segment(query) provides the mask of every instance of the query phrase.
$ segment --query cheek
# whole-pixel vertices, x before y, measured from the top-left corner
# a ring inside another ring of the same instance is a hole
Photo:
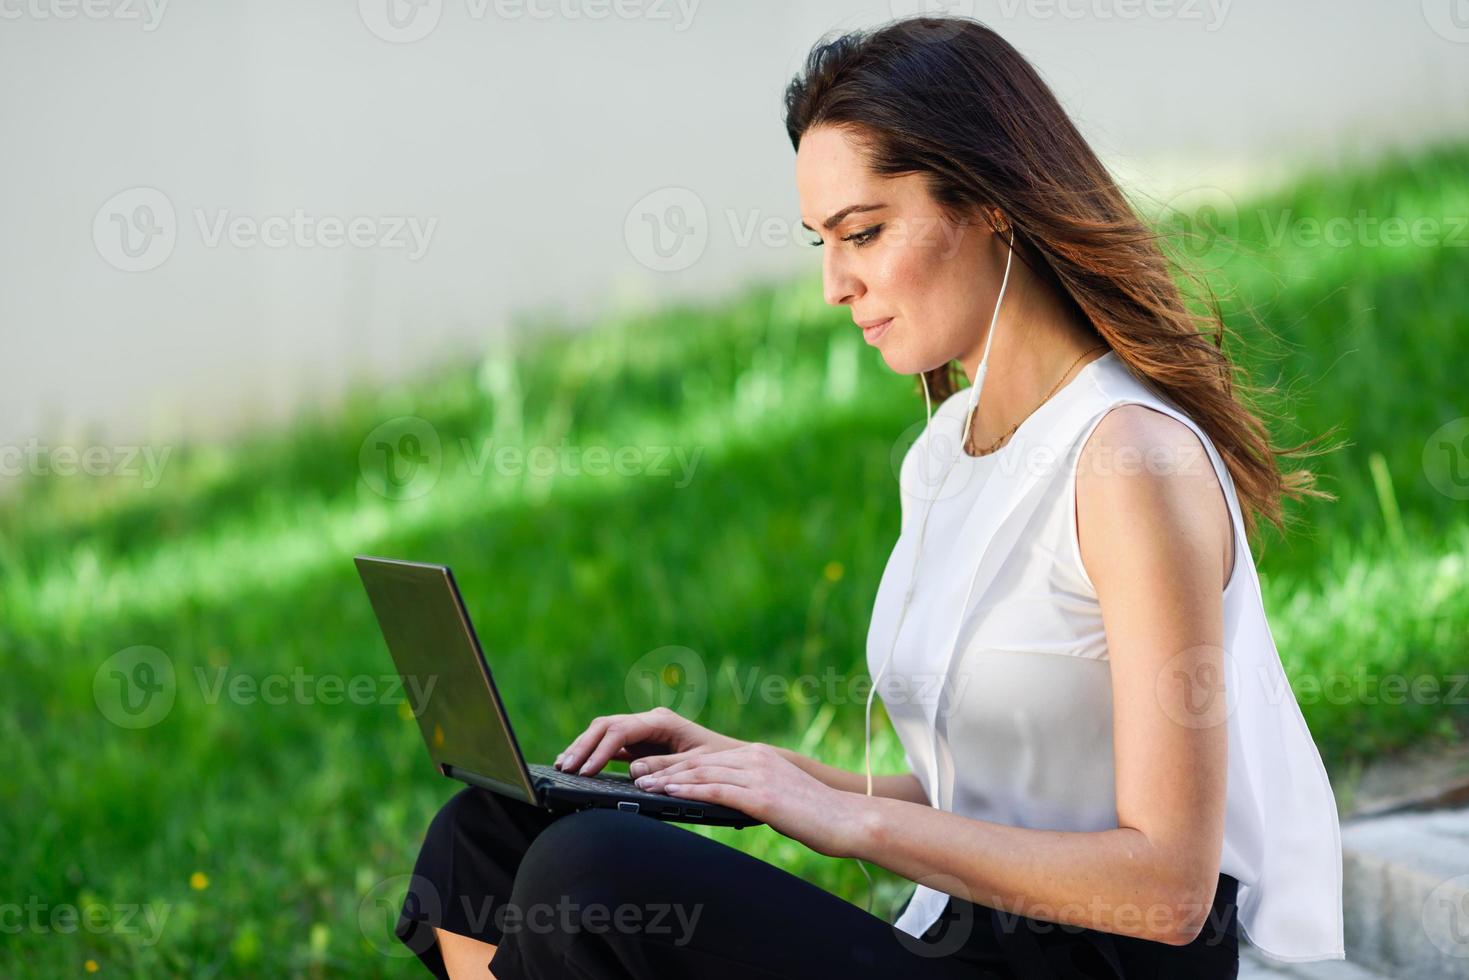
[[[890,362],[890,366],[902,373],[912,373],[939,365],[955,353],[954,324],[963,320],[955,315],[962,307],[964,280],[959,274],[952,256],[945,257],[940,248],[905,245],[894,249],[882,268],[882,287],[888,299],[884,308],[901,314],[903,329],[895,333],[892,355],[902,364]]]
[[[933,292],[939,270],[928,256],[922,254],[923,250],[906,245],[886,249],[873,271],[872,287],[879,302],[870,305],[874,312],[883,312],[898,315],[907,323],[922,323],[927,320]]]

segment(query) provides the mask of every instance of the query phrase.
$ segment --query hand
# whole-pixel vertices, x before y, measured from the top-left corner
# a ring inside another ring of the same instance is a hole
[[[649,758],[658,753],[675,753],[657,757],[663,759],[681,759],[691,753],[730,749],[745,744],[741,741],[719,734],[684,718],[666,707],[660,706],[645,712],[598,717],[554,760],[557,769],[588,775],[597,774],[610,760],[629,761]]]
[[[826,856],[853,857],[862,837],[866,818],[873,812],[866,796],[834,789],[811,775],[765,743],[748,743],[732,749],[698,753],[662,766],[634,781],[639,788],[685,800],[700,801],[736,808]]]

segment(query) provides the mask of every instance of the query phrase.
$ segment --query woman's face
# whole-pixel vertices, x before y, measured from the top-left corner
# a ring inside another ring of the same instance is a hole
[[[851,306],[853,320],[861,325],[891,317],[887,326],[863,331],[864,337],[880,349],[887,365],[897,373],[913,374],[939,367],[957,358],[968,364],[976,360],[997,294],[1006,245],[984,222],[973,219],[966,225],[947,220],[930,196],[923,176],[880,177],[868,173],[855,142],[846,132],[831,126],[816,126],[804,133],[796,156],[796,176],[803,226],[822,242],[824,296],[829,304]],[[825,222],[840,215],[831,228]]]

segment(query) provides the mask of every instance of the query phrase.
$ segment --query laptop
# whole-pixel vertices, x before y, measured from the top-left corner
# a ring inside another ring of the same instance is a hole
[[[527,765],[451,570],[447,566],[357,555],[354,560],[434,764],[443,775],[525,803],[560,812],[594,808],[618,809],[663,820],[740,828],[763,823],[735,809],[642,791],[625,774],[605,771],[586,777],[541,764]]]

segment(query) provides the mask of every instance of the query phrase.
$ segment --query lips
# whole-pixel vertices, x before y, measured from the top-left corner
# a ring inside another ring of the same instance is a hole
[[[869,321],[862,325],[864,340],[870,344],[876,345],[888,330],[892,322],[892,317],[881,320]]]

